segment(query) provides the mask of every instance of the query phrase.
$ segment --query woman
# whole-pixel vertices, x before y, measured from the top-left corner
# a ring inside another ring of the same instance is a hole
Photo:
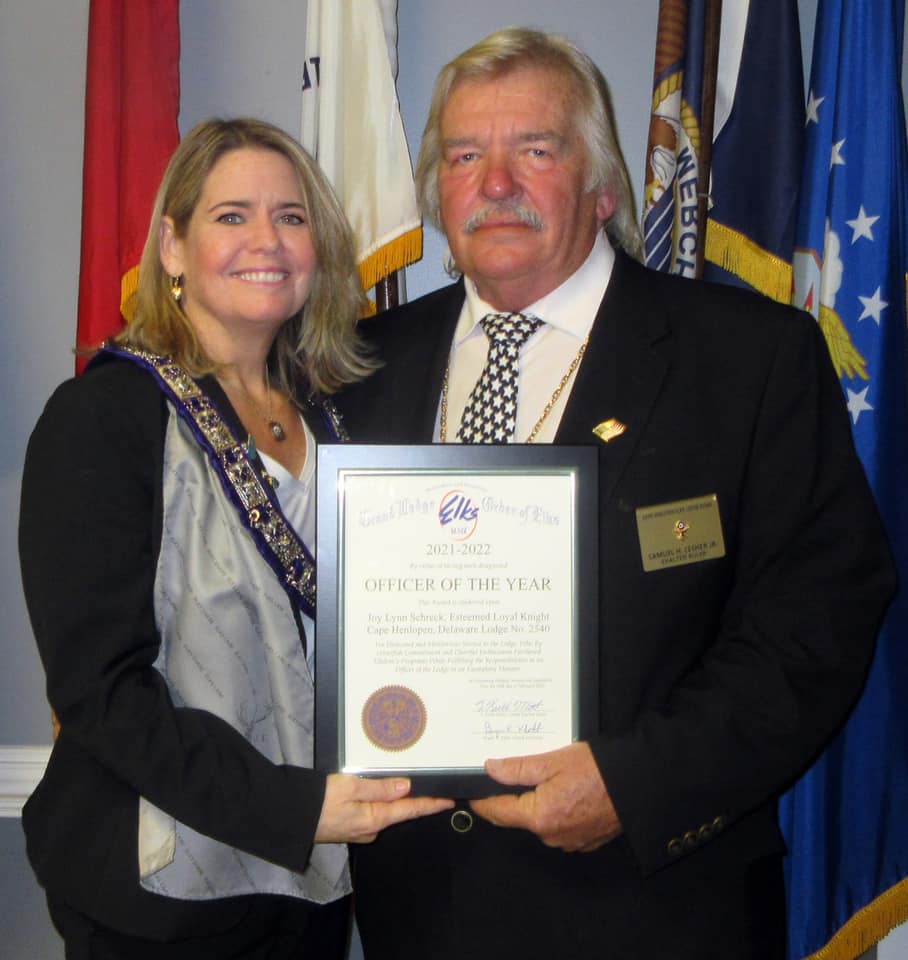
[[[361,299],[348,228],[327,182],[297,143],[272,125],[244,119],[202,122],[182,142],[168,166],[154,207],[132,319],[121,337],[101,350],[83,377],[61,385],[48,404],[29,443],[23,482],[20,551],[26,599],[47,676],[48,698],[62,726],[44,778],[23,812],[29,854],[70,957],[340,957],[344,952],[350,884],[343,841],[369,841],[385,825],[446,808],[446,801],[409,798],[407,780],[370,781],[312,771],[313,470],[316,442],[340,439],[341,426],[327,395],[370,371],[353,330]]]

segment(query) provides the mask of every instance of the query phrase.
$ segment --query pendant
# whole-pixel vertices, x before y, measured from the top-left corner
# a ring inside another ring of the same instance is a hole
[[[276,441],[283,442],[286,438],[286,434],[282,425],[276,421],[269,421],[268,425],[272,435]]]

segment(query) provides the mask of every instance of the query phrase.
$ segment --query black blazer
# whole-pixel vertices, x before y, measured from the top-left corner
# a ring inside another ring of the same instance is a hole
[[[894,577],[882,527],[853,446],[848,418],[823,338],[810,316],[739,290],[682,280],[647,270],[620,253],[557,433],[556,443],[595,445],[599,451],[600,601],[600,730],[590,743],[625,830],[623,837],[590,855],[548,850],[533,836],[477,823],[467,835],[452,832],[448,814],[390,829],[355,858],[357,906],[367,957],[489,957],[517,948],[529,956],[601,956],[603,945],[623,944],[616,957],[743,956],[744,930],[758,911],[778,908],[777,884],[759,883],[764,901],[752,899],[761,862],[782,850],[774,803],[828,740],[859,692]],[[465,295],[458,283],[379,317],[366,327],[386,366],[340,400],[353,441],[430,442],[450,343]],[[725,557],[649,572],[643,570],[635,510],[716,493],[725,543]],[[606,445],[591,430],[609,417],[622,421],[628,430]]]
[[[206,711],[175,706],[154,664],[160,643],[154,620],[153,587],[161,536],[161,498],[167,402],[151,376],[129,361],[111,360],[60,386],[50,399],[29,442],[24,471],[19,532],[23,583],[30,616],[47,678],[47,695],[63,726],[43,778],[22,811],[29,860],[49,896],[122,933],[159,940],[224,931],[243,921],[249,897],[192,903],[148,893],[138,885],[138,797],[142,795],[193,828],[300,872],[307,864],[324,794],[325,774],[271,763],[226,722]],[[239,437],[243,435],[236,415],[213,377],[201,382]],[[318,440],[325,437],[319,418],[305,413]]]

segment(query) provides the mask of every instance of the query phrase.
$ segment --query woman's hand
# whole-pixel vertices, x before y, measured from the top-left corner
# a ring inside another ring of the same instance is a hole
[[[443,811],[454,806],[453,800],[428,797],[409,798],[410,781],[405,778],[367,779],[345,774],[330,774],[328,778],[321,814],[315,836],[315,842],[371,843],[380,831],[390,825]]]

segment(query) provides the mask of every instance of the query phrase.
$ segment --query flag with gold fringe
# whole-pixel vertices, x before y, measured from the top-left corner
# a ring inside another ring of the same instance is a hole
[[[647,265],[654,269],[750,287],[786,303],[791,293],[791,260],[800,172],[804,103],[797,0],[723,0],[718,21],[705,0],[660,0],[653,96],[646,173],[643,222]],[[700,203],[705,182],[709,183],[707,203]],[[709,52],[718,46],[717,61]]]
[[[356,255],[363,286],[367,291],[385,277],[422,257],[422,228],[416,200],[410,159],[399,108],[395,85],[397,0],[348,0],[308,0],[306,50],[303,83],[301,141],[317,161],[330,180],[352,225],[356,243]]]
[[[904,0],[819,0],[807,107],[806,148],[794,258],[795,304],[814,312],[826,337],[852,420],[855,443],[878,502],[896,558],[902,587],[883,624],[864,694],[842,731],[810,770],[780,802],[780,816],[789,849],[786,865],[789,912],[789,954],[792,959],[853,960],[908,918],[908,572],[908,401],[906,397],[906,280],[908,276],[908,153],[901,85]]]
[[[120,330],[137,284],[138,268],[156,191],[167,163],[178,142],[179,80],[179,0],[91,0],[89,15],[84,146],[81,260],[77,333],[77,372],[83,370],[89,351]]]
[[[723,0],[713,130],[713,141],[703,277],[708,280],[749,287],[784,303],[790,300],[792,285],[792,258],[802,162],[804,118],[803,73],[797,0]]]

